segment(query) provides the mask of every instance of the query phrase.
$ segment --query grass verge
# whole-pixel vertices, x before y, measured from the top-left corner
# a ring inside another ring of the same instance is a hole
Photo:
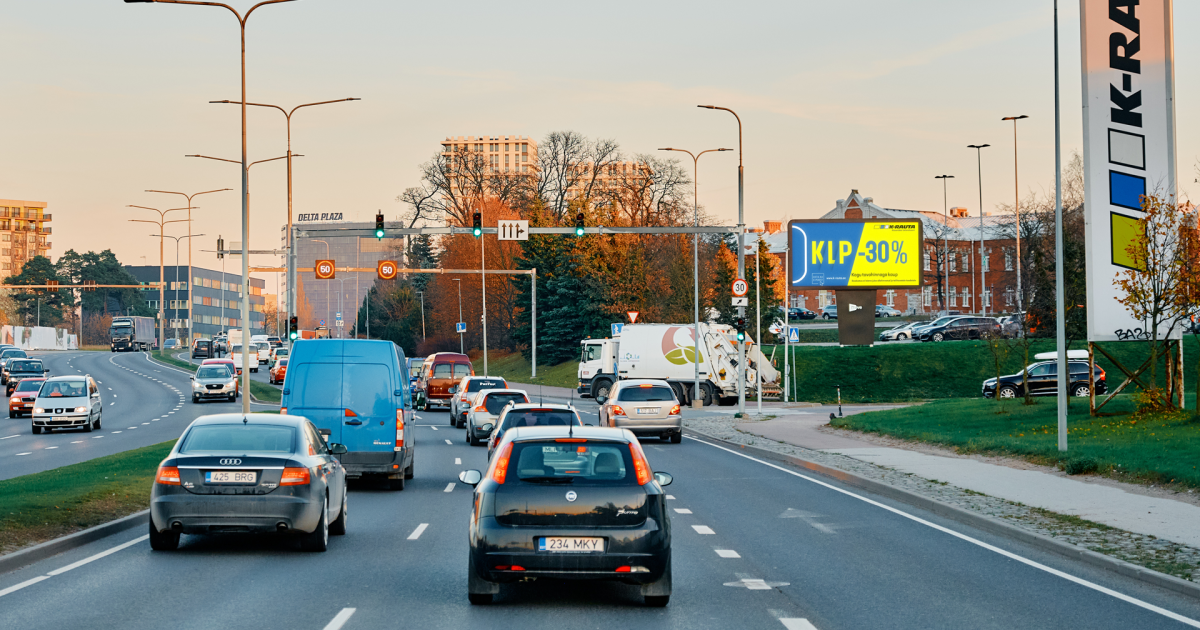
[[[488,365],[490,376],[498,376],[510,381],[521,383],[538,384],[555,387],[576,388],[578,381],[578,362],[573,360],[552,366],[539,365],[537,378],[532,377],[532,365],[520,352],[501,355],[490,352]],[[482,360],[473,360],[477,373],[482,375]]]
[[[935,401],[920,406],[858,414],[830,421],[833,426],[953,447],[960,452],[1017,456],[1042,464],[1057,465],[1070,472],[1092,472],[1126,481],[1184,486],[1191,488],[1200,487],[1200,425],[1188,411],[1172,416],[1135,416],[1135,403],[1130,397],[1120,396],[1103,409],[1105,416],[1090,418],[1086,399],[1070,401],[1068,427],[1069,452],[1063,453],[1057,449],[1057,406],[1054,398],[1040,398],[1035,405],[1023,405],[1021,400],[999,402],[985,399]],[[1194,396],[1188,396],[1190,404],[1194,404]]]
[[[107,522],[148,508],[151,487],[158,465],[170,451],[176,441],[166,442],[51,470],[0,481],[0,496],[4,497],[3,508],[0,512],[0,553],[4,554]]]
[[[193,372],[195,372],[198,367],[198,365],[183,361],[159,350],[155,350],[151,352],[151,356],[155,359],[159,361],[175,367]]]

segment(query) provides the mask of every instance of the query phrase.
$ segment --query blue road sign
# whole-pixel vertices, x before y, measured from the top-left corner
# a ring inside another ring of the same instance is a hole
[[[319,326],[324,326],[326,325],[326,321],[323,319],[319,320]]]
[[[788,338],[790,343],[799,343],[799,327],[789,327],[790,329]]]
[[[611,326],[611,335],[615,337],[621,333],[623,329],[623,323],[612,323]]]
[[[458,322],[456,325],[456,332],[459,333],[465,333],[466,331],[466,324],[463,322]]]

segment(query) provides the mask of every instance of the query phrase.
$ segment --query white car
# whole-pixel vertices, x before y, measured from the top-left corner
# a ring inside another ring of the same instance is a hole
[[[85,433],[101,429],[101,418],[103,405],[97,385],[89,375],[56,377],[46,380],[42,385],[34,402],[32,418],[32,433],[37,434],[56,428],[81,428]]]
[[[470,408],[470,402],[479,391],[490,389],[502,389],[507,388],[507,382],[501,377],[464,376],[459,383],[450,389],[450,425],[460,428],[465,426],[467,412]]]
[[[509,403],[529,403],[528,396],[524,390],[512,389],[480,390],[474,397],[467,411],[466,426],[466,442],[473,446],[480,445],[490,436],[491,428],[484,430],[484,425],[496,426],[497,419]]]
[[[269,362],[272,348],[271,344],[266,341],[262,341],[253,343],[257,351],[257,360],[259,364],[265,364]]]
[[[230,347],[230,357],[234,362],[235,366],[240,370],[243,364],[242,353],[243,347],[239,344],[235,344]],[[250,372],[257,373],[259,364],[255,355],[251,357],[250,366]]]

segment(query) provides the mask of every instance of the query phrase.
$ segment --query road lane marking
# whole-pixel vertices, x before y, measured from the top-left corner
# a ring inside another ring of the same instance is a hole
[[[51,450],[59,448],[56,446],[50,446],[52,447],[47,447],[43,450]]]
[[[25,452],[23,453],[17,453],[16,456],[24,456],[29,455],[32,453],[30,452]]]
[[[672,495],[667,494],[666,497],[667,500],[675,500],[675,497]]]
[[[148,540],[149,536],[148,534],[93,555],[61,568],[48,572],[47,576],[56,576],[79,567],[117,552],[144,541]]]
[[[110,433],[114,434],[118,434],[123,432],[121,431],[113,431]]]
[[[340,630],[355,612],[357,608],[343,608],[324,628],[324,630]]]
[[[13,435],[0,438],[0,440],[9,439],[19,437],[19,433],[18,435]]]
[[[715,552],[722,558],[741,558],[740,554],[733,550],[720,549],[716,549]]]
[[[422,523],[406,538],[409,540],[417,540],[429,525],[428,523]]]
[[[780,618],[779,620],[787,630],[817,630],[817,628],[806,619],[802,618]]]
[[[70,443],[74,444],[81,443],[84,441],[82,440],[78,440],[77,441],[73,441]]]
[[[24,588],[50,578],[46,575],[42,575],[20,583],[10,587],[0,590],[0,597]]]
[[[135,426],[136,427],[128,427],[127,430],[133,430],[139,428]]]
[[[993,552],[1010,559],[1112,597],[1193,627],[1200,628],[1200,621],[1192,619],[1100,585],[1037,562],[916,516],[801,473],[765,461],[710,442],[689,436],[689,438],[703,444],[761,464],[859,500],[897,515]]]
[[[444,490],[444,492],[448,493],[453,491],[456,483],[450,482]]]
[[[461,465],[461,458],[455,458],[455,465]]]
[[[99,439],[104,437],[106,436],[100,435],[98,436],[93,436],[92,440],[93,439]]]
[[[431,426],[431,428],[435,431],[439,430],[438,427],[434,426]]]
[[[447,439],[445,441],[447,445],[452,445],[452,444],[451,440]]]
[[[707,526],[699,525],[692,525],[692,527],[698,534],[707,535],[712,535],[716,533],[713,530]]]
[[[682,508],[674,508],[674,511],[679,514],[692,514],[692,511],[690,509]]]

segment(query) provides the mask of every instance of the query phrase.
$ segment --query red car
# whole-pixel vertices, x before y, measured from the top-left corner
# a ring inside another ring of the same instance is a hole
[[[269,379],[271,384],[282,384],[285,378],[286,374],[288,359],[285,357],[281,357],[269,371]]]
[[[24,415],[28,415],[32,416],[32,407],[35,400],[45,378],[36,378],[23,379],[11,394],[9,401],[9,412],[10,418],[15,418]]]

